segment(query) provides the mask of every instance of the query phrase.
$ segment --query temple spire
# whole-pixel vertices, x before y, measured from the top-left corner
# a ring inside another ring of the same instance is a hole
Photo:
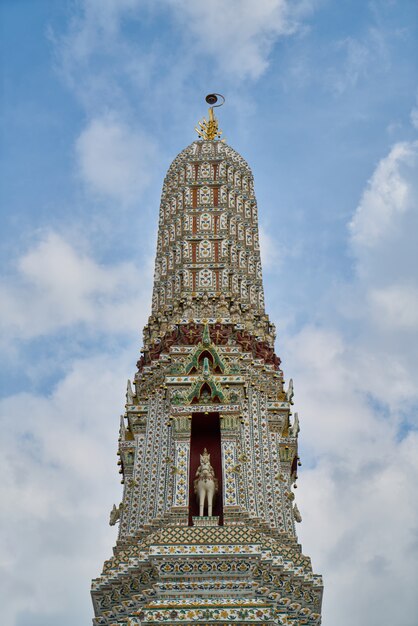
[[[199,137],[204,140],[211,140],[220,139],[222,132],[219,128],[218,121],[215,116],[213,108],[224,105],[225,99],[221,94],[208,94],[205,99],[207,103],[211,105],[208,110],[208,120],[205,118],[198,122],[198,127],[194,127]],[[216,104],[219,98],[223,98],[221,104]]]
[[[275,330],[265,310],[258,226],[258,213],[251,169],[244,158],[222,140],[213,109],[224,101],[220,94],[208,94],[209,117],[199,124],[199,137],[176,156],[165,176],[161,199],[151,316],[144,330],[144,341],[133,382],[128,381],[118,441],[118,466],[124,489],[119,504],[112,505],[109,524],[119,523],[119,536],[111,558],[105,562],[101,575],[93,581],[94,626],[225,626],[233,622],[242,626],[321,626],[322,578],[313,574],[310,559],[302,554],[296,535],[296,524],[302,521],[294,490],[300,463],[298,452],[299,418],[294,409],[294,387],[291,379],[286,387],[274,345]]]

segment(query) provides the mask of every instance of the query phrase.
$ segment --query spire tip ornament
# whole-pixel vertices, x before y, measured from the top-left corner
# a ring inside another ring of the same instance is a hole
[[[223,131],[219,129],[218,122],[213,112],[214,107],[218,107],[224,105],[225,99],[222,94],[213,93],[207,95],[205,99],[210,106],[208,111],[209,119],[204,118],[198,122],[198,127],[194,128],[200,138],[204,140],[211,140],[220,139]],[[220,97],[222,100],[218,105],[217,103]]]
[[[206,102],[213,107],[218,107],[222,106],[225,102],[225,98],[222,94],[216,93],[211,93],[213,94],[208,94],[205,99]],[[215,104],[217,103],[220,97],[223,101],[219,103],[221,104]]]

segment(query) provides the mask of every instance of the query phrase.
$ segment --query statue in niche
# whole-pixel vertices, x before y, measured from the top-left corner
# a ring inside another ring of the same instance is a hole
[[[204,292],[201,303],[200,308],[201,316],[208,317],[210,317],[212,313],[212,308],[209,301],[208,295]]]
[[[221,317],[225,316],[228,317],[229,315],[229,306],[225,296],[222,292],[221,294],[218,301],[217,308],[218,312],[221,316]]]
[[[196,477],[194,481],[194,488],[199,504],[199,515],[200,517],[204,516],[204,509],[207,500],[207,516],[212,517],[213,501],[218,489],[218,481],[215,476],[213,468],[210,462],[210,455],[205,447],[203,452],[200,456],[200,464],[196,472]]]
[[[245,322],[246,329],[250,331],[250,332],[254,330],[254,317],[253,312],[250,307],[246,307],[246,308],[243,312],[243,318]]]
[[[234,323],[239,323],[240,319],[240,309],[238,304],[234,301],[231,303],[230,310],[230,314],[231,318]]]
[[[193,299],[192,297],[189,293],[183,301],[183,317],[185,318],[189,318],[193,317]]]
[[[199,400],[200,404],[207,404],[211,403],[211,393],[207,387],[206,388],[206,385],[201,393]]]

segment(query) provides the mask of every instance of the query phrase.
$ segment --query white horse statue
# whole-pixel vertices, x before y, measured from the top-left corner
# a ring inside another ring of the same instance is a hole
[[[208,516],[212,516],[213,501],[214,497],[218,490],[218,481],[215,476],[213,468],[210,463],[210,455],[205,447],[203,452],[200,456],[200,464],[196,472],[196,477],[194,481],[194,490],[197,495],[197,498],[199,502],[199,515],[201,518],[204,514],[204,509],[206,498],[207,500]]]

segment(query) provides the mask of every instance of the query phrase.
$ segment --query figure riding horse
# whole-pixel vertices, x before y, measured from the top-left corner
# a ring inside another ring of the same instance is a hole
[[[199,515],[200,517],[204,515],[205,500],[207,499],[208,517],[212,516],[213,501],[214,497],[218,490],[218,481],[215,476],[213,468],[210,463],[210,454],[208,453],[206,448],[204,448],[203,454],[200,455],[200,464],[196,472],[196,477],[194,481],[194,490],[197,495],[197,498],[199,502]]]

